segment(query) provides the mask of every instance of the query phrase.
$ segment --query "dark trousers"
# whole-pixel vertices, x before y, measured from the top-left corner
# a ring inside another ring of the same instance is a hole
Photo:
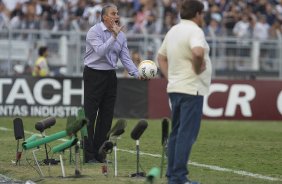
[[[89,121],[87,127],[88,133],[88,137],[85,141],[85,162],[94,159],[101,161],[101,157],[99,156],[98,151],[100,147],[107,138],[107,134],[111,127],[113,118],[115,102],[116,98],[117,90],[117,79],[116,74],[114,70],[95,70],[85,66],[83,74],[84,84],[84,104],[85,116]]]
[[[196,96],[187,94],[175,93],[169,93],[169,97],[171,101],[172,108],[172,131],[171,131],[168,143],[168,165],[167,170],[168,184],[180,184],[184,183],[188,181],[187,174],[188,174],[187,165],[193,144],[195,142],[199,132],[202,113],[203,103],[203,96]]]

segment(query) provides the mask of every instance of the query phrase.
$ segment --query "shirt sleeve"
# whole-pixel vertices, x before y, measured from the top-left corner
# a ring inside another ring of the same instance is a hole
[[[191,48],[197,47],[201,47],[204,48],[205,46],[205,39],[204,32],[200,29],[198,30],[196,30],[193,35],[192,37],[191,35],[190,44]]]
[[[88,32],[86,40],[91,46],[97,54],[101,57],[105,55],[110,49],[112,47],[115,40],[113,36],[112,36],[107,40],[104,42],[102,38],[103,38],[102,33],[103,32],[99,32],[98,27],[95,27]]]
[[[139,76],[139,73],[137,67],[134,63],[130,57],[129,50],[127,46],[127,41],[126,38],[122,46],[122,48],[120,54],[120,58],[121,62],[127,71],[128,71],[129,75],[134,76],[136,78],[140,77]]]
[[[166,35],[163,41],[161,46],[158,51],[158,54],[165,56],[167,56],[167,51],[166,53],[167,49],[166,47],[167,43],[167,38]]]

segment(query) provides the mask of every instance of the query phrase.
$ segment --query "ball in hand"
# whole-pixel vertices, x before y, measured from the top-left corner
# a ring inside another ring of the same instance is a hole
[[[140,76],[146,79],[150,79],[156,77],[157,75],[157,67],[155,63],[156,62],[154,62],[150,60],[144,60],[143,62],[142,60],[138,66],[138,69]]]

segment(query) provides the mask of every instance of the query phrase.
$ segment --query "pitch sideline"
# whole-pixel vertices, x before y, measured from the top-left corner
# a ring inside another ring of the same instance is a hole
[[[199,167],[205,168],[216,171],[229,172],[243,176],[247,176],[252,177],[258,179],[260,179],[272,181],[282,181],[282,179],[278,178],[271,177],[253,173],[241,170],[236,170],[225,168],[219,166],[203,164],[195,162],[189,161],[189,164],[194,166]],[[159,154],[152,154],[150,153],[140,152],[140,156],[141,155],[149,156],[159,158],[162,156]],[[130,153],[132,154],[136,154],[136,151],[123,149],[118,149],[119,151],[124,152]],[[5,127],[0,127],[0,130],[3,131],[12,131],[12,129],[9,129]],[[42,136],[39,134],[28,131],[23,131],[27,134],[35,134],[39,136]],[[62,141],[66,141],[68,139],[58,139]]]

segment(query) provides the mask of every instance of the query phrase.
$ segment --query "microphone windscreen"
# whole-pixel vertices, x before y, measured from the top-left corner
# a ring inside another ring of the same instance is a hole
[[[113,148],[113,143],[112,142],[107,140],[107,141],[104,142],[99,149],[99,152],[98,150],[99,155],[102,155],[107,154],[111,152]]]
[[[53,117],[49,117],[40,121],[43,125],[44,127],[44,129],[50,128],[52,126],[56,123],[56,119]]]
[[[46,129],[51,127],[52,126],[56,123],[56,119],[53,117],[48,117],[48,118],[41,120],[35,124],[35,129],[41,132],[42,132]]]
[[[124,133],[124,129],[126,128],[127,124],[126,120],[122,119],[119,119],[116,123],[111,129],[108,133],[107,136],[107,137],[114,136],[118,136]]]
[[[14,130],[14,135],[16,140],[21,139],[25,138],[24,137],[24,132],[23,123],[21,118],[16,118],[13,120]]]
[[[88,120],[87,122],[87,119],[83,118],[85,119],[81,119],[77,120],[72,133],[75,134],[79,131],[80,131],[80,130],[83,126],[87,124]]]
[[[121,130],[118,130],[112,133],[111,135],[114,136],[120,136],[121,135],[125,132],[124,129],[119,129]]]
[[[146,120],[140,120],[136,126],[134,128],[131,133],[131,138],[135,140],[138,140],[141,136],[145,130],[147,128],[148,124]]]
[[[43,132],[45,130],[44,126],[42,122],[37,122],[35,125],[35,129],[41,132]]]
[[[166,118],[165,117],[162,121],[162,144],[163,146],[168,138],[169,132],[169,120]]]

